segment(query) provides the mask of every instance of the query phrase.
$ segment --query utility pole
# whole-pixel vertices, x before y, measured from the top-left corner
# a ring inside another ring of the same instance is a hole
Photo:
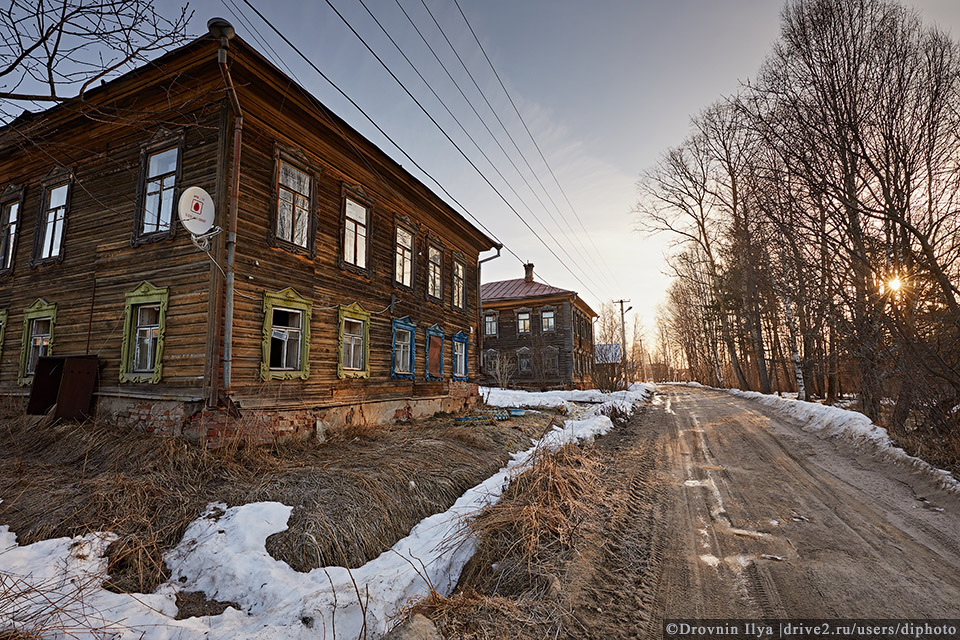
[[[624,304],[631,301],[622,299],[618,301],[614,301],[614,304],[619,304],[621,312],[621,335],[622,349],[621,360],[623,371],[623,376],[625,388],[629,388],[630,383],[628,370],[627,366],[625,324],[625,313],[631,310],[632,306],[624,310]]]

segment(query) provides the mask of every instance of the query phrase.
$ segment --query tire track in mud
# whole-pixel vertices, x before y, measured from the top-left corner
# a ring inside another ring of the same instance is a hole
[[[649,638],[655,592],[654,587],[662,566],[664,536],[652,534],[659,524],[664,485],[656,478],[658,462],[663,459],[663,440],[657,430],[650,428],[648,407],[636,411],[627,423],[596,442],[603,466],[602,478],[605,488],[605,523],[590,533],[581,546],[588,548],[595,546],[596,554],[585,555],[569,570],[566,599],[569,608],[563,627],[565,638]]]

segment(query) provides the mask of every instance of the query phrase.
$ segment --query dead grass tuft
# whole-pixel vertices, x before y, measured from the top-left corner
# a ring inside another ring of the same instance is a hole
[[[119,538],[109,547],[108,588],[125,592],[151,592],[170,576],[161,557],[179,543],[187,526],[214,500],[230,506],[272,499],[295,507],[286,530],[267,539],[267,550],[300,572],[329,564],[356,567],[380,554],[425,517],[445,509],[468,488],[486,478],[504,464],[510,451],[522,448],[549,418],[548,414],[514,423],[476,427],[466,433],[449,418],[432,419],[399,427],[371,429],[365,435],[319,444],[315,441],[270,441],[258,447],[240,436],[213,450],[178,438],[155,437],[102,422],[62,423],[30,417],[7,419],[0,428],[0,521],[16,533],[20,544],[99,531],[114,532]]]

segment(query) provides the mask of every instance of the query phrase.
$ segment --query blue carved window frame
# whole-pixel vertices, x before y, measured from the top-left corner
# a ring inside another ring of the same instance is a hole
[[[469,337],[462,330],[451,337],[452,346],[452,379],[456,381],[467,381],[469,376]],[[461,376],[457,374],[456,361],[456,343],[464,344],[464,370],[465,374]]]
[[[391,379],[415,380],[415,367],[416,325],[408,316],[401,318],[392,319]],[[408,331],[410,336],[409,363],[409,372],[397,372],[397,333],[398,329]]]
[[[444,367],[445,333],[437,323],[426,328],[425,333],[425,378],[429,381],[437,381],[443,379]],[[439,363],[440,372],[440,376],[432,376],[430,370],[430,348],[431,336],[439,339],[441,347]]]

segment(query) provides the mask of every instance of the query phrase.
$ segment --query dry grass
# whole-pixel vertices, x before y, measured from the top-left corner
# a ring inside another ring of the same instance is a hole
[[[465,429],[442,417],[395,427],[348,431],[331,443],[297,442],[250,446],[238,439],[214,451],[179,439],[154,437],[102,423],[57,423],[31,418],[10,419],[0,430],[0,523],[8,524],[22,545],[54,537],[82,535],[94,531],[111,531],[120,537],[109,547],[108,589],[133,592],[151,592],[169,576],[161,555],[179,543],[186,528],[211,501],[222,501],[231,506],[270,499],[295,506],[287,531],[268,538],[267,551],[302,572],[326,564],[361,565],[390,546],[422,518],[448,507],[462,492],[496,471],[507,459],[508,451],[525,447],[531,434],[540,431],[551,416],[544,414],[516,422]]]
[[[446,637],[469,638],[504,638],[530,635],[534,628],[557,628],[564,611],[557,595],[562,576],[585,526],[595,526],[604,500],[595,450],[570,444],[555,452],[544,449],[536,451],[531,460],[512,481],[498,503],[484,509],[468,523],[470,531],[477,539],[477,551],[462,573],[458,592],[448,598],[435,593],[411,606],[406,614],[421,613],[432,619]]]

